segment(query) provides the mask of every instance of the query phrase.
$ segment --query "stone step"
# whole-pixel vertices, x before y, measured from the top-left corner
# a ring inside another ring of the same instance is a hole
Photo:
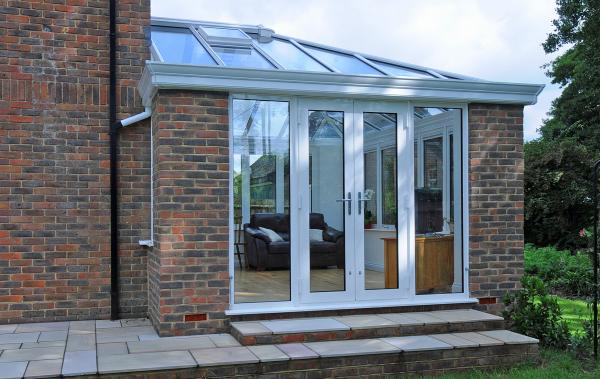
[[[248,346],[257,345],[346,340],[404,336],[464,332],[474,332],[503,329],[505,320],[501,317],[470,309],[436,311],[374,314],[304,318],[231,322],[231,334],[243,345]]]

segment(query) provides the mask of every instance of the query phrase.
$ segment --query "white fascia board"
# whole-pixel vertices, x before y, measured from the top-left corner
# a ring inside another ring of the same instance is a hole
[[[318,96],[330,96],[371,99],[444,101],[449,102],[471,102],[532,105],[536,103],[538,94],[542,91],[544,85],[481,81],[426,78],[400,78],[350,75],[337,73],[312,72],[283,70],[248,69],[214,66],[204,66],[173,64],[147,61],[138,88],[146,105],[150,104],[154,95],[158,89],[179,89],[295,95]]]

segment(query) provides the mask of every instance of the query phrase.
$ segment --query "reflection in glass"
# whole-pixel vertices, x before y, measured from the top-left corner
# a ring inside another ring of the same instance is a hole
[[[415,150],[414,160],[415,174],[416,290],[417,294],[463,292],[463,279],[462,244],[460,227],[461,217],[460,187],[454,187],[460,184],[460,154],[459,138],[461,127],[461,110],[444,108],[417,108],[415,110]]]
[[[363,113],[364,178],[364,216],[364,246],[364,285],[367,290],[398,288],[398,275],[397,216],[397,158],[396,139],[397,115],[390,113]]]
[[[234,248],[235,259],[234,288],[234,303],[277,301],[290,301],[290,240],[289,135],[289,103],[280,101],[265,101],[233,99],[233,144]]]
[[[246,48],[215,46],[211,46],[215,52],[228,67],[253,68],[271,69],[275,67],[254,49],[250,47]]]
[[[330,72],[326,68],[288,41],[274,38],[269,43],[260,43],[260,47],[273,59],[286,69],[293,70],[302,70],[311,71]]]
[[[192,64],[207,65],[214,65],[217,63],[214,60],[196,38],[189,29],[185,28],[159,27],[152,27],[151,32],[151,36],[152,42],[166,63]]]
[[[344,197],[344,113],[331,111],[309,111],[309,140],[310,170],[309,181],[311,210],[309,217],[310,269],[310,292],[320,292],[345,291],[345,261],[344,228],[346,204],[338,200]]]
[[[357,74],[380,75],[385,75],[354,56],[323,49],[306,45],[303,45],[311,54],[321,61],[342,73],[347,74]]]
[[[430,78],[434,78],[434,76],[424,71],[416,70],[411,69],[399,66],[377,61],[373,61],[376,65],[381,67],[392,76],[403,77],[411,77]]]

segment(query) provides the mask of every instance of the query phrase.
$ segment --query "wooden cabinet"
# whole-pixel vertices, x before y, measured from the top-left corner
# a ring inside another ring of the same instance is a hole
[[[416,236],[416,293],[421,294],[445,292],[451,292],[452,287],[454,280],[454,239],[453,235],[447,235],[443,236]]]
[[[446,235],[442,236],[416,236],[416,293],[421,294],[451,292],[454,279],[454,239],[453,235]],[[397,241],[395,237],[393,238],[381,238],[384,242],[384,262],[385,288],[398,288],[398,278]]]

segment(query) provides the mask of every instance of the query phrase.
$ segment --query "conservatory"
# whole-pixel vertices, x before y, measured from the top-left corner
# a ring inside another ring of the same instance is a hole
[[[147,62],[139,86],[145,105],[152,108],[154,247],[149,260],[155,266],[156,276],[149,267],[149,290],[162,305],[163,274],[175,254],[184,258],[176,264],[198,265],[184,288],[202,289],[207,303],[223,302],[217,307],[192,309],[214,319],[217,311],[230,315],[249,313],[303,311],[474,302],[479,298],[498,298],[502,283],[518,281],[510,268],[519,258],[507,258],[522,240],[522,181],[522,136],[522,106],[535,103],[542,86],[488,81],[350,51],[280,35],[267,27],[161,19],[151,20],[152,59]],[[206,139],[188,143],[178,131],[187,128],[202,130]],[[167,209],[195,210],[195,214],[180,219]],[[189,227],[176,236],[170,234],[176,225]],[[202,193],[207,204],[200,206],[197,195]],[[166,166],[169,156],[179,165]],[[188,205],[185,194],[197,196]],[[166,178],[177,177],[179,181],[166,182]],[[217,248],[207,247],[212,240]]]

